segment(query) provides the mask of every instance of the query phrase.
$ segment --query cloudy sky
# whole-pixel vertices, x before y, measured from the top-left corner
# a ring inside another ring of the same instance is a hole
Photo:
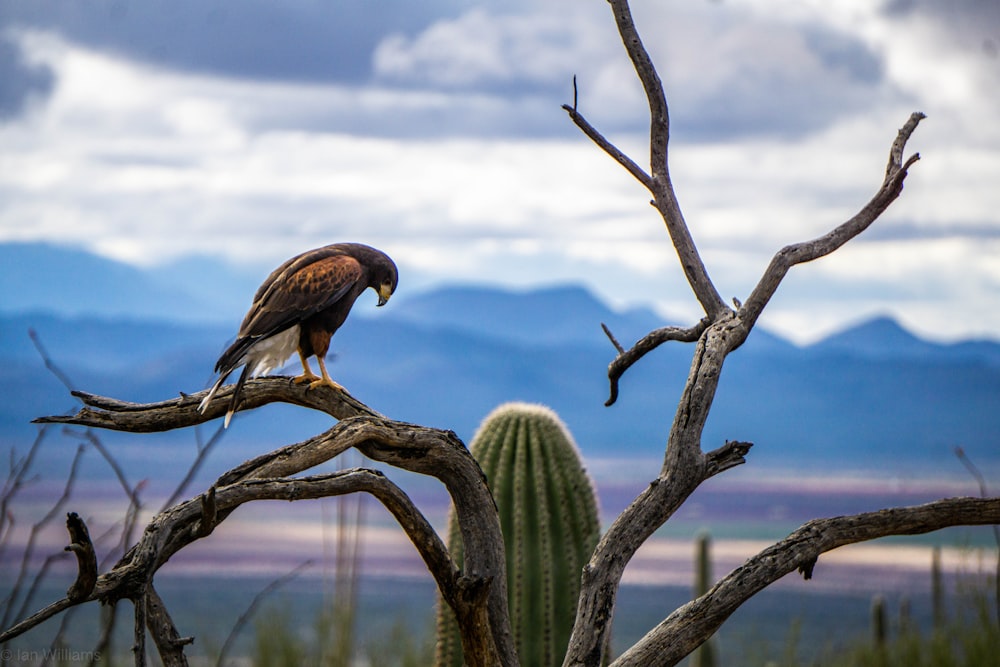
[[[646,106],[604,0],[475,1],[174,0],[170,2],[0,0],[0,241],[49,241],[76,246],[139,265],[165,264],[198,254],[265,271],[293,253],[338,240],[361,240],[386,249],[402,268],[402,290],[466,280],[520,286],[581,281],[614,304],[653,304],[672,319],[685,323],[699,314],[646,192],[575,129],[559,106],[572,100],[572,77],[579,81],[579,110],[640,164],[645,156]],[[834,256],[792,270],[763,320],[763,325],[801,342],[874,314],[893,314],[914,331],[939,339],[1000,335],[1000,4],[993,0],[842,0],[835,3],[795,0],[640,0],[632,11],[666,85],[673,121],[671,166],[682,207],[714,280],[724,295],[745,298],[776,249],[823,233],[857,212],[880,184],[889,145],[912,110],[928,114],[909,146],[924,158],[911,171],[904,194],[870,230]]]

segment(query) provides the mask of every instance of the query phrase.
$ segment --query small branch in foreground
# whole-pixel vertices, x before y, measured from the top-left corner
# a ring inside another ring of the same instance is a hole
[[[709,452],[705,455],[706,463],[706,478],[719,474],[732,468],[746,463],[745,457],[753,446],[753,443],[740,441],[727,441],[724,446]]]
[[[177,630],[162,600],[152,584],[147,587],[143,600],[136,604],[142,604],[144,611],[143,620],[153,639],[164,667],[186,667],[188,663],[183,648],[194,641],[194,637],[182,637]]]
[[[23,552],[19,571],[9,596],[9,601],[0,620],[0,627],[4,627],[11,621],[24,615],[32,602],[30,595],[25,597],[20,606],[15,612],[15,602],[28,578],[28,569],[33,557],[39,534],[60,514],[72,493],[85,447],[81,444],[77,449],[70,467],[70,471],[64,485],[62,494],[44,516],[31,527],[28,539]]]

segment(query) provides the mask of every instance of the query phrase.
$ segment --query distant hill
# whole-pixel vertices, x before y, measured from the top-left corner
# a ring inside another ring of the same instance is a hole
[[[5,296],[0,303],[0,312],[9,314],[35,312],[126,318],[204,322],[240,316],[247,306],[256,284],[266,276],[266,271],[253,276],[207,258],[198,258],[146,271],[76,249],[41,243],[1,243],[0,248],[0,292]],[[219,309],[219,303],[233,304],[231,313]]]
[[[904,329],[899,323],[888,317],[877,317],[831,335],[810,347],[813,351],[828,354],[842,353],[849,356],[883,360],[896,359],[914,359],[959,361],[965,359],[972,361],[986,361],[1000,365],[1000,345],[993,341],[973,340],[949,344],[939,344],[920,339]]]
[[[395,301],[384,309],[361,308],[334,338],[330,366],[335,378],[376,409],[397,419],[452,429],[468,441],[481,419],[499,403],[511,400],[543,402],[558,410],[588,457],[627,458],[660,456],[691,359],[692,345],[670,343],[653,352],[623,377],[618,404],[604,408],[608,390],[606,371],[614,351],[599,327],[606,321],[625,346],[662,322],[649,310],[614,311],[581,287],[569,286],[517,291],[457,285]],[[719,392],[703,438],[706,450],[730,438],[756,442],[750,457],[756,471],[769,468],[862,469],[901,477],[919,470],[960,470],[950,448],[960,444],[981,466],[1000,466],[1000,344],[986,341],[941,345],[917,339],[890,320],[876,319],[802,349],[759,329],[726,363]],[[232,337],[244,304],[228,322],[164,321],[168,309],[82,315],[81,305],[50,299],[51,313],[38,312],[38,296],[19,314],[6,303],[0,316],[0,379],[6,395],[0,406],[0,447],[24,449],[35,434],[30,418],[74,409],[74,400],[43,364],[26,331],[33,327],[54,361],[82,389],[132,401],[160,400],[206,387],[217,355]],[[299,440],[329,427],[329,418],[288,406],[271,406],[238,416],[206,475],[274,446]],[[108,436],[136,474],[147,476],[187,465],[194,447],[191,433],[156,436]],[[134,281],[124,298],[141,300],[143,288],[163,290],[163,283],[147,281],[143,274],[102,274],[102,265],[77,256],[73,262],[94,272],[88,284],[110,286],[121,280]],[[188,297],[163,297],[162,304],[184,303]]]
[[[564,344],[569,342],[608,343],[607,339],[600,327],[601,322],[607,324],[616,335],[634,339],[653,329],[668,324],[650,310],[637,308],[622,312],[613,311],[598,301],[584,288],[575,284],[521,291],[509,291],[487,286],[450,286],[406,299],[395,307],[390,317],[431,329],[447,329],[484,337],[505,340],[530,345]]]

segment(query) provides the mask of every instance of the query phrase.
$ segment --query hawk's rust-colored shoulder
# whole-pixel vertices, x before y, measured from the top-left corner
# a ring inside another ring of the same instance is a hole
[[[288,275],[281,287],[291,292],[296,293],[322,295],[338,292],[344,285],[353,285],[362,277],[362,268],[357,259],[347,255],[334,255],[319,259],[303,266],[292,274]]]

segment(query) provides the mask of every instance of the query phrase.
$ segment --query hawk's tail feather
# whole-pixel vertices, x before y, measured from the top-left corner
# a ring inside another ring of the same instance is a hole
[[[232,371],[232,368],[230,370],[220,375],[209,391],[199,404],[198,411],[203,414],[214,397]]]
[[[227,374],[239,366],[243,358],[259,337],[252,337],[248,336],[238,338],[222,353],[217,362],[215,368],[216,372],[224,372]]]
[[[236,383],[224,421],[224,428],[228,428],[233,415],[237,411],[240,402],[242,389],[250,373],[250,365],[246,363]]]

